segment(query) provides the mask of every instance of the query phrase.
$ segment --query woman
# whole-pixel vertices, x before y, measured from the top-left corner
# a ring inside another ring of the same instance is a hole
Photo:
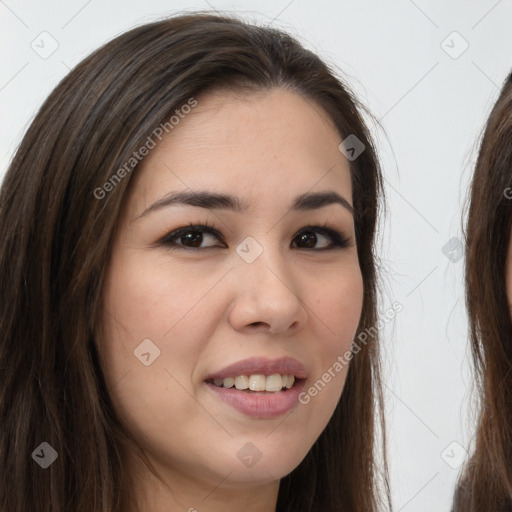
[[[11,512],[228,510],[336,511],[371,512],[389,504],[385,453],[380,468],[376,462],[377,417],[384,435],[376,323],[376,269],[373,248],[382,182],[374,147],[354,98],[323,62],[286,34],[225,17],[202,14],[188,14],[134,28],[111,41],[83,61],[53,91],[30,126],[8,170],[1,190],[0,227],[3,237],[0,264],[2,285],[0,365],[3,369],[0,400],[2,484],[0,494],[1,510]],[[386,501],[378,498],[378,476],[384,476]]]
[[[512,74],[506,81],[488,120],[481,143],[471,187],[470,205],[466,233],[466,299],[470,324],[470,337],[480,401],[480,409],[475,438],[475,449],[464,471],[454,502],[454,512],[475,512],[485,510],[491,512],[512,511],[512,342],[511,306],[512,302],[512,240],[510,236],[512,225]]]

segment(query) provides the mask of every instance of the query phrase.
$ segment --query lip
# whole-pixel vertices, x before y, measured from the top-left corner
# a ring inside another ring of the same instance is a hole
[[[294,408],[299,402],[298,398],[305,385],[308,373],[304,365],[295,359],[288,357],[273,359],[262,357],[253,357],[236,362],[206,377],[204,383],[208,389],[224,402],[246,415],[256,418],[272,418],[285,414]],[[212,380],[243,375],[251,376],[256,374],[268,376],[275,374],[295,375],[294,385],[290,388],[275,392],[248,392],[234,388],[225,388],[214,385]]]
[[[273,418],[284,414],[292,410],[299,402],[298,398],[305,385],[305,380],[295,381],[293,386],[289,389],[276,392],[247,392],[233,388],[226,388],[215,386],[213,383],[205,382],[206,387],[219,398],[245,415],[255,418]]]
[[[282,374],[293,375],[298,379],[303,379],[307,378],[308,372],[302,363],[290,357],[284,357],[276,359],[271,359],[263,357],[254,357],[238,361],[206,377],[205,381],[209,380],[246,375],[248,376],[258,374],[268,376],[274,374]]]

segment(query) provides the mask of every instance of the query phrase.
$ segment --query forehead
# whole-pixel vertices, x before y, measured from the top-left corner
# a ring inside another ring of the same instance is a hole
[[[266,199],[270,202],[281,201],[284,193],[294,195],[317,189],[335,188],[351,202],[351,188],[348,161],[338,148],[341,138],[328,114],[318,104],[295,93],[281,89],[241,95],[230,92],[210,93],[197,98],[197,106],[181,118],[179,122],[143,160],[133,178],[131,200],[139,205],[143,196],[144,203],[158,198],[170,190],[182,190],[198,188],[230,193],[250,201]]]

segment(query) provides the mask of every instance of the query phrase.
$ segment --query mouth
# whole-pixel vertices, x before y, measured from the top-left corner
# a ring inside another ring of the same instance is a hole
[[[205,382],[212,384],[217,387],[227,389],[234,389],[250,393],[275,393],[290,389],[301,380],[290,374],[272,374],[267,376],[263,374],[252,374],[250,375],[244,375],[222,378],[209,379]]]
[[[218,372],[207,377],[204,381],[208,389],[212,391],[216,397],[245,415],[255,418],[272,418],[289,412],[299,403],[298,397],[304,387],[308,372],[302,364],[291,358],[284,358],[273,360],[262,358],[250,358],[231,365]]]

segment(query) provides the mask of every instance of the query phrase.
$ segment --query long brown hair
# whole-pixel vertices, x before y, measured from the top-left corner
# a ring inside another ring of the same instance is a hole
[[[103,281],[110,254],[112,237],[131,177],[136,170],[123,177],[103,199],[94,194],[147,140],[148,136],[181,105],[207,91],[227,89],[245,92],[287,88],[326,110],[342,138],[353,134],[366,146],[362,154],[350,163],[358,256],[364,282],[364,303],[358,333],[377,324],[374,237],[382,199],[382,178],[373,142],[362,118],[363,108],[330,68],[290,36],[274,29],[254,26],[234,18],[195,12],[139,26],[117,37],[86,58],[62,80],[42,106],[23,139],[8,170],[0,194],[0,279],[2,291],[0,309],[0,465],[1,469],[0,506],[1,512],[125,512],[133,508],[129,479],[121,460],[120,444],[132,441],[115,414],[98,361],[94,334],[101,317],[100,304]],[[331,421],[300,465],[279,483],[278,510],[374,512],[390,505],[377,336],[372,336],[351,362],[344,391]],[[59,454],[54,463],[44,471],[30,455],[44,441]],[[380,430],[383,455],[377,464],[376,451]],[[384,498],[381,502],[377,490],[383,481]]]
[[[454,510],[458,512],[471,512],[512,510],[512,320],[507,298],[507,256],[512,224],[512,74],[506,81],[489,117],[480,143],[479,152],[470,190],[470,203],[466,228],[466,301],[469,319],[471,346],[480,405],[475,437],[475,448],[462,476],[454,501]]]

